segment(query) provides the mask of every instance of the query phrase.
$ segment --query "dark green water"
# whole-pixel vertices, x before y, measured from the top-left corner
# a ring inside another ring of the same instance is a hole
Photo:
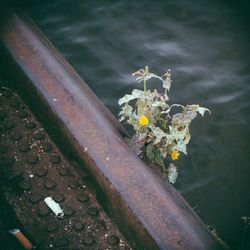
[[[156,73],[160,74],[170,67],[173,71],[173,84],[170,94],[171,102],[186,104],[198,103],[211,109],[212,115],[196,121],[192,127],[192,139],[188,148],[189,156],[182,156],[178,163],[180,174],[176,186],[207,225],[213,225],[221,237],[235,249],[239,249],[242,233],[244,226],[241,220],[241,216],[250,215],[250,195],[249,191],[250,183],[250,130],[249,126],[250,90],[250,36],[243,9],[237,5],[237,9],[226,1],[193,1],[189,0],[173,1],[121,1],[65,1],[42,1],[38,4],[33,1],[26,1],[22,4],[24,8],[48,37],[85,80],[97,95],[116,116],[119,109],[117,102],[119,98],[133,89],[139,87],[130,73],[148,64]]]

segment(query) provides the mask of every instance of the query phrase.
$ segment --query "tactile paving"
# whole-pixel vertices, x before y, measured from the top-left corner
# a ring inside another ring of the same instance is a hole
[[[33,244],[39,249],[132,249],[128,242],[122,235],[109,217],[105,213],[95,197],[94,191],[90,188],[85,180],[88,175],[67,160],[18,95],[12,90],[5,88],[0,88],[0,165],[1,163],[0,174],[3,193],[8,203],[30,238],[34,241]],[[64,217],[61,219],[56,217],[44,202],[44,198],[51,196],[64,210]]]

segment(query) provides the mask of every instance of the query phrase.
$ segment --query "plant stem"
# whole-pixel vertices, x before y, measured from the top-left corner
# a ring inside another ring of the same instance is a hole
[[[147,92],[146,85],[146,80],[144,78],[144,96],[146,96],[146,90]]]

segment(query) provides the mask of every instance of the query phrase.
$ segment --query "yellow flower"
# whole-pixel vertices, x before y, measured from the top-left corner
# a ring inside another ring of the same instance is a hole
[[[141,116],[138,121],[138,122],[140,126],[144,126],[148,125],[149,121],[147,117],[148,116]]]
[[[180,153],[178,151],[174,150],[171,154],[172,161],[173,160],[177,160],[179,157]]]

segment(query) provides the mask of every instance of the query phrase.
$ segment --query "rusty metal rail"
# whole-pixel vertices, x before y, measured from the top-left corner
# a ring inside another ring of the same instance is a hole
[[[220,249],[221,246],[179,193],[175,190],[173,186],[165,183],[142,161],[134,154],[124,141],[122,136],[124,131],[114,117],[101,103],[80,77],[55,48],[31,21],[25,15],[10,14],[2,25],[0,33],[0,39],[2,46],[2,55],[5,54],[3,73],[24,98],[38,117],[67,155],[77,157],[87,168],[95,178],[104,198],[106,207],[122,231],[131,242],[136,242],[138,249]]]

